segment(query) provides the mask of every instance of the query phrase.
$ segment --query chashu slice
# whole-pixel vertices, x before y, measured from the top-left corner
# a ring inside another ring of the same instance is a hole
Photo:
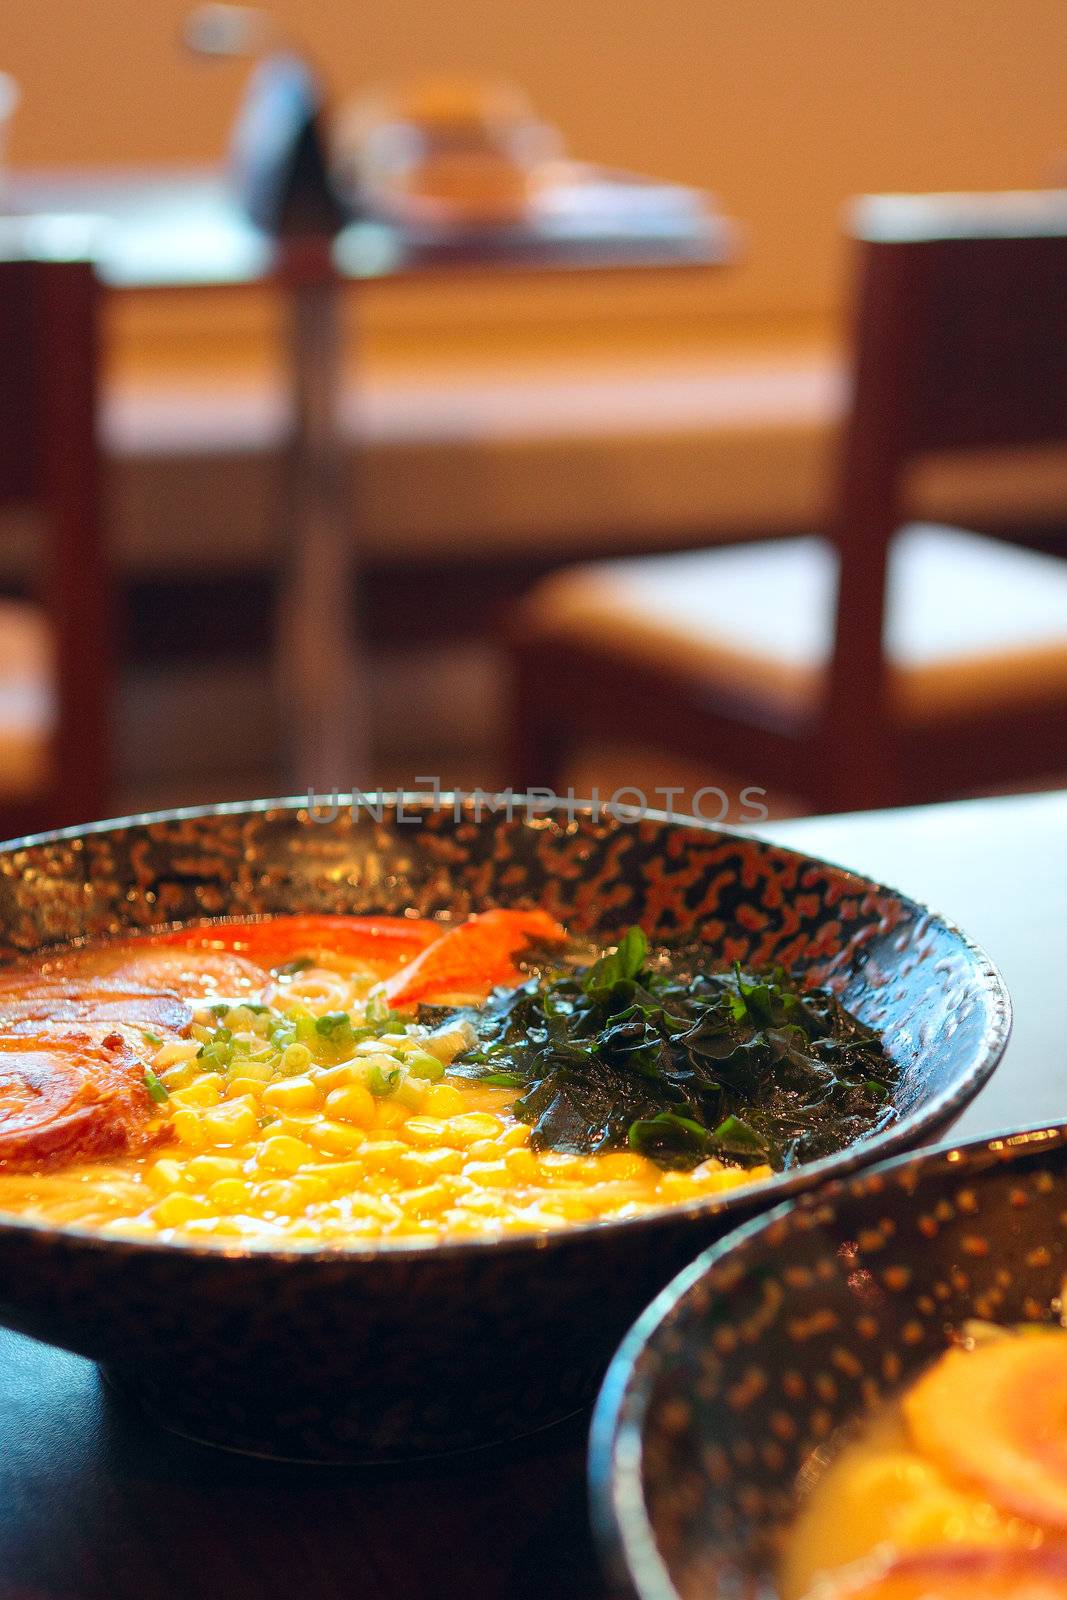
[[[63,1163],[142,1148],[156,1141],[166,1129],[144,1082],[144,1060],[120,1032],[94,1038],[90,1033],[50,1029],[42,1035],[0,1035],[0,1167],[18,1168],[46,1163]]]

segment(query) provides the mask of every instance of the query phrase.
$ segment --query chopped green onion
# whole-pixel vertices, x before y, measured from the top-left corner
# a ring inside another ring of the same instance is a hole
[[[401,1073],[399,1065],[392,1069],[384,1070],[378,1062],[374,1062],[369,1070],[367,1078],[367,1086],[373,1096],[382,1098],[392,1095],[399,1085]]]
[[[444,1075],[445,1066],[437,1057],[422,1049],[418,1049],[408,1053],[405,1058],[409,1072],[415,1077],[435,1082]],[[516,1082],[521,1083],[523,1079],[516,1079]]]
[[[144,1086],[153,1102],[161,1104],[169,1100],[169,1091],[155,1073],[150,1069],[146,1069],[143,1076]]]
[[[315,1022],[315,1028],[317,1033],[324,1036],[330,1037],[342,1030],[351,1028],[351,1020],[348,1013],[344,1011],[338,1011],[324,1014],[318,1017]]]

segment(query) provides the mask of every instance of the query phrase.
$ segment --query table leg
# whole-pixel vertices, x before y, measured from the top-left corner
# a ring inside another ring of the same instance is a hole
[[[368,783],[369,744],[365,694],[352,614],[354,574],[353,523],[338,412],[342,368],[341,285],[330,275],[292,283],[287,296],[293,423],[286,489],[287,524],[282,531],[275,670],[289,781],[297,793],[345,791]]]

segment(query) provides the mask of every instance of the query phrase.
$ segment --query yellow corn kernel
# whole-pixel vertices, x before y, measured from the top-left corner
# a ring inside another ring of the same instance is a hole
[[[325,1109],[329,1118],[354,1124],[366,1128],[374,1122],[376,1113],[376,1102],[368,1089],[361,1083],[353,1082],[333,1089],[326,1096]]]
[[[410,1116],[399,1128],[399,1134],[411,1144],[420,1148],[430,1148],[441,1145],[445,1142],[446,1124],[439,1119],[421,1115]]]
[[[193,1219],[208,1217],[211,1212],[211,1206],[203,1199],[197,1195],[175,1193],[167,1196],[158,1202],[152,1214],[157,1225],[164,1228],[179,1227]]]
[[[508,1204],[503,1196],[487,1190],[476,1190],[462,1196],[455,1209],[484,1217],[497,1218],[504,1216],[509,1209]]]
[[[193,1040],[176,1040],[164,1043],[156,1052],[152,1060],[153,1069],[160,1077],[166,1071],[180,1065],[185,1065],[195,1060],[200,1046]]]
[[[422,1108],[422,1115],[446,1118],[454,1116],[463,1111],[465,1103],[464,1094],[453,1085],[444,1083],[430,1084],[426,1091]]]
[[[583,1190],[584,1201],[597,1216],[615,1213],[631,1196],[628,1186],[608,1182],[597,1185],[593,1185]]]
[[[363,1072],[354,1062],[345,1062],[329,1068],[313,1069],[309,1075],[324,1094],[346,1085],[363,1082]]]
[[[305,1242],[319,1240],[322,1236],[322,1231],[315,1221],[308,1219],[303,1219],[289,1224],[286,1229],[286,1239],[290,1241],[301,1241]]]
[[[191,1108],[179,1108],[171,1115],[171,1125],[176,1137],[182,1144],[192,1148],[200,1148],[204,1141],[201,1115]]]
[[[376,1218],[369,1217],[352,1217],[328,1226],[328,1237],[354,1242],[379,1238],[382,1233],[381,1225]]]
[[[240,1063],[238,1077],[229,1081],[237,1081],[248,1086],[246,1092],[260,1093],[266,1083],[270,1081],[273,1075],[273,1069],[267,1061],[245,1058]]]
[[[480,1186],[490,1188],[499,1188],[508,1187],[513,1181],[513,1175],[504,1159],[488,1161],[468,1161],[463,1168],[463,1175]]]
[[[360,1148],[360,1159],[368,1170],[378,1172],[397,1172],[402,1170],[400,1163],[402,1158],[410,1154],[409,1147],[399,1139],[367,1140]]]
[[[603,1180],[615,1181],[622,1180],[634,1180],[655,1175],[650,1170],[651,1164],[643,1157],[637,1154],[621,1151],[606,1154],[597,1158],[599,1177]]]
[[[541,1211],[561,1217],[569,1221],[580,1221],[593,1220],[596,1214],[586,1201],[578,1195],[555,1194],[545,1197],[541,1204]]]
[[[414,1238],[423,1237],[429,1239],[438,1238],[439,1230],[434,1218],[421,1217],[405,1213],[398,1222],[383,1231],[384,1236],[391,1237]]]
[[[660,1174],[658,1187],[660,1197],[665,1200],[679,1201],[696,1198],[701,1191],[700,1186],[694,1183],[690,1172],[666,1170]]]
[[[184,1062],[176,1065],[159,1074],[161,1080],[169,1091],[185,1088],[198,1074],[195,1062]]]
[[[239,1176],[243,1166],[238,1159],[210,1154],[202,1154],[193,1157],[186,1163],[186,1171],[193,1182],[198,1186],[205,1188],[218,1179]]]
[[[463,1169],[464,1157],[461,1151],[445,1146],[429,1149],[409,1149],[399,1164],[402,1175],[410,1181],[418,1183],[447,1174],[457,1174]]]
[[[437,1217],[452,1204],[453,1196],[449,1186],[442,1184],[431,1184],[408,1190],[398,1197],[398,1202],[407,1217]]]
[[[244,1096],[239,1099],[227,1102],[204,1113],[203,1120],[203,1137],[205,1141],[217,1145],[234,1145],[243,1143],[255,1137],[259,1127],[254,1100],[249,1096]]]
[[[284,1133],[300,1139],[305,1139],[310,1131],[320,1120],[320,1113],[300,1113],[277,1116],[268,1124],[271,1135]]]
[[[532,1132],[531,1126],[521,1122],[513,1122],[504,1129],[497,1142],[509,1149],[525,1147],[528,1143]]]
[[[191,1107],[211,1107],[217,1105],[222,1097],[220,1077],[217,1073],[205,1073],[197,1077],[184,1088],[173,1092],[171,1099],[176,1108],[184,1106]]]
[[[223,1097],[225,1101],[231,1101],[238,1098],[250,1097],[257,1102],[262,1095],[265,1087],[264,1079],[249,1076],[243,1071],[240,1076],[234,1077],[227,1082]]]
[[[332,1194],[336,1196],[346,1194],[361,1184],[364,1174],[364,1169],[358,1161],[336,1161],[336,1162],[316,1164],[302,1169],[301,1178],[314,1176],[323,1180]]]
[[[227,1176],[218,1178],[207,1190],[207,1198],[212,1205],[223,1211],[242,1211],[246,1209],[252,1196],[252,1189],[250,1185],[235,1177]]]
[[[536,1183],[540,1176],[540,1169],[536,1158],[532,1152],[520,1146],[508,1150],[503,1160],[514,1181],[521,1183]]]
[[[411,1115],[410,1108],[397,1101],[390,1099],[384,1099],[375,1102],[374,1128],[389,1131],[397,1130]]]
[[[298,1076],[269,1084],[263,1089],[261,1098],[263,1106],[279,1112],[288,1113],[316,1110],[322,1101],[319,1087],[308,1076]]]
[[[257,1185],[254,1191],[254,1199],[256,1214],[277,1213],[290,1216],[303,1209],[305,1202],[304,1196],[298,1184],[288,1179],[280,1179]]]
[[[309,1172],[306,1168],[302,1168],[291,1180],[299,1191],[301,1195],[305,1206],[315,1204],[329,1198],[331,1194],[331,1186],[325,1178]]]
[[[444,1219],[448,1235],[452,1237],[475,1236],[491,1231],[484,1219],[460,1209],[455,1208],[447,1212]]]
[[[259,1148],[256,1159],[258,1165],[273,1171],[290,1173],[295,1172],[305,1164],[314,1160],[314,1152],[309,1144],[300,1139],[284,1134],[276,1134],[265,1139]]]
[[[465,1148],[480,1140],[496,1138],[503,1130],[503,1124],[499,1118],[491,1113],[483,1112],[470,1112],[450,1117],[447,1121],[447,1133],[450,1141]]]
[[[185,1225],[185,1230],[190,1236],[227,1237],[240,1237],[244,1230],[234,1218],[214,1216],[203,1219],[194,1219]]]
[[[317,1150],[336,1155],[344,1156],[359,1148],[365,1143],[367,1136],[363,1129],[352,1124],[337,1122],[327,1119],[320,1119],[308,1127],[304,1136]]]
[[[502,1159],[508,1148],[503,1142],[502,1138],[486,1138],[477,1140],[466,1148],[470,1159],[483,1161]]]
[[[396,1165],[385,1167],[368,1169],[361,1185],[361,1192],[381,1196],[397,1196],[406,1186],[406,1181],[401,1175]]]
[[[145,1174],[146,1181],[152,1188],[164,1193],[182,1188],[185,1168],[184,1164],[172,1158],[164,1158],[157,1159]]]

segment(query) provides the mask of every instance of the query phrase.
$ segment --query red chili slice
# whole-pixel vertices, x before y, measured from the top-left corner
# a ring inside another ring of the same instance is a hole
[[[543,910],[525,911],[496,909],[472,917],[447,932],[384,983],[381,992],[389,1004],[399,1009],[411,1008],[420,1002],[457,997],[483,998],[496,986],[516,984],[522,980],[512,958],[531,941],[556,944],[565,941],[566,931]]]

